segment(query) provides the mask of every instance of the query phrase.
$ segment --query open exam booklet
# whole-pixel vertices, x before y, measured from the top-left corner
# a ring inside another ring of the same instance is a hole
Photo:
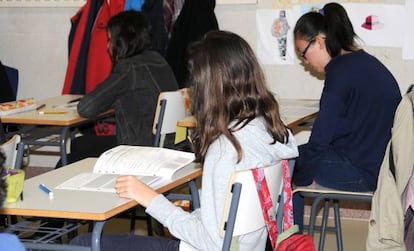
[[[93,173],[81,173],[73,177],[56,187],[56,189],[62,189],[83,190],[109,192],[115,192],[114,186],[116,177],[120,175],[134,175],[143,182],[150,186],[156,185],[158,180],[173,180],[174,176],[180,174],[180,170],[194,160],[194,154],[186,152],[156,147],[130,146],[120,145],[105,152],[99,157],[93,169]]]

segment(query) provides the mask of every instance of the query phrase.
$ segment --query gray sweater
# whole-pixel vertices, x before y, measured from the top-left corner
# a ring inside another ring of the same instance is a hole
[[[219,228],[223,210],[229,180],[232,173],[236,170],[249,169],[273,164],[282,159],[288,159],[296,157],[298,153],[296,144],[291,133],[287,144],[276,143],[272,145],[272,137],[267,133],[262,119],[255,119],[240,130],[234,133],[241,144],[243,151],[243,158],[241,162],[236,165],[237,154],[234,148],[228,139],[223,136],[219,137],[216,141],[211,144],[208,150],[203,167],[202,185],[201,194],[201,207],[191,213],[185,212],[180,208],[175,206],[162,195],[157,196],[151,203],[147,209],[146,212],[166,226],[173,235],[181,240],[180,246],[180,250],[184,250],[185,246],[189,250],[221,250],[222,243],[223,239],[219,237]],[[266,229],[262,228],[257,231],[245,235],[239,236],[239,251],[265,250],[267,235]]]

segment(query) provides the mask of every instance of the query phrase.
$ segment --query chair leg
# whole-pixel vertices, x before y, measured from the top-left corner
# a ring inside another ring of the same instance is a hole
[[[135,208],[133,208],[133,210],[131,212],[130,228],[130,234],[134,234],[136,222],[137,209]]]
[[[335,221],[335,228],[337,244],[337,249],[338,251],[342,251],[343,249],[342,235],[341,226],[340,215],[339,202],[338,200],[334,200],[335,201],[333,201],[335,217],[334,215]]]
[[[312,203],[311,209],[309,217],[309,221],[308,234],[313,237],[313,233],[315,230],[315,222],[317,210],[319,202],[317,202],[317,199],[319,198],[315,198],[315,199]]]
[[[324,245],[325,241],[327,224],[329,215],[330,201],[329,199],[325,199],[324,204],[323,213],[322,217],[321,228],[319,245],[318,251],[322,251],[324,250]]]
[[[145,214],[146,219],[147,229],[148,236],[153,236],[152,220],[151,216],[147,214]]]
[[[131,211],[130,222],[130,233],[133,234],[134,234],[135,230],[136,222],[137,219],[145,220],[147,227],[147,232],[148,236],[153,236],[152,219],[149,215],[145,213],[146,214],[142,216],[138,216],[137,213],[138,208],[136,207]]]
[[[315,223],[318,206],[322,198],[321,199],[319,195],[317,198],[316,196],[314,200],[312,203],[310,214],[309,223],[308,234],[312,236],[313,236],[315,227]]]

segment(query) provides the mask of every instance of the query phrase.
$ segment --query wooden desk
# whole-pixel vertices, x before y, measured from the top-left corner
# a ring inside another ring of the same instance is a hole
[[[93,232],[92,250],[99,250],[99,244],[101,232],[106,220],[136,206],[137,201],[121,198],[116,193],[54,189],[58,185],[78,174],[84,172],[92,172],[92,170],[97,158],[88,158],[66,166],[26,180],[24,186],[24,201],[20,201],[6,205],[0,209],[0,214],[12,215],[46,217],[69,219],[91,220],[96,221]],[[195,163],[191,163],[180,172],[181,176],[170,182],[167,182],[156,187],[156,191],[160,193],[166,192],[176,187],[194,180],[202,175],[202,170],[199,165]],[[42,182],[54,192],[54,199],[51,199],[42,191],[38,187]]]
[[[319,100],[292,99],[281,99],[279,101],[281,117],[288,127],[291,128],[295,127],[305,122],[315,118],[317,116],[319,108]],[[196,125],[195,117],[189,116],[177,122],[177,126],[189,128],[194,128]]]
[[[49,98],[44,100],[36,101],[37,106],[44,104],[46,105],[40,110],[48,110],[55,109],[64,110],[67,112],[63,114],[47,114],[43,115],[39,114],[37,110],[33,110],[25,112],[3,116],[2,121],[3,123],[20,124],[44,125],[63,126],[67,126],[82,122],[86,119],[81,117],[80,117],[75,109],[66,108],[56,108],[59,106],[64,104],[68,104],[72,100],[80,99],[83,95],[63,95],[57,97]]]
[[[60,126],[60,142],[51,142],[39,141],[37,138],[25,143],[32,145],[38,145],[59,146],[62,160],[62,165],[67,165],[67,141],[69,129],[85,123],[90,123],[91,121],[78,115],[76,107],[62,107],[62,105],[69,104],[70,101],[79,99],[83,95],[63,95],[61,96],[41,100],[36,102],[38,107],[39,105],[46,104],[40,111],[50,111],[57,110],[66,112],[61,114],[39,114],[39,111],[34,110],[5,116],[1,117],[2,123],[47,126]],[[109,112],[101,115],[99,118],[111,115],[113,113]]]

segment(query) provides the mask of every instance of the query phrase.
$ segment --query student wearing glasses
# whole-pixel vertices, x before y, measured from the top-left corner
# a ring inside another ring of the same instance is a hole
[[[293,178],[294,184],[302,186],[309,185],[314,182],[328,188],[350,191],[375,191],[380,167],[387,144],[390,138],[394,114],[401,97],[398,84],[389,70],[376,58],[363,50],[357,42],[358,37],[355,33],[353,27],[345,9],[339,3],[328,3],[318,12],[309,12],[300,17],[295,26],[294,31],[295,46],[305,66],[311,68],[316,72],[324,75],[325,81],[320,100],[320,110],[313,126],[310,138],[308,143],[299,147],[299,156],[296,162]],[[302,226],[303,216],[303,199],[297,194],[294,199],[295,219],[296,223]]]

